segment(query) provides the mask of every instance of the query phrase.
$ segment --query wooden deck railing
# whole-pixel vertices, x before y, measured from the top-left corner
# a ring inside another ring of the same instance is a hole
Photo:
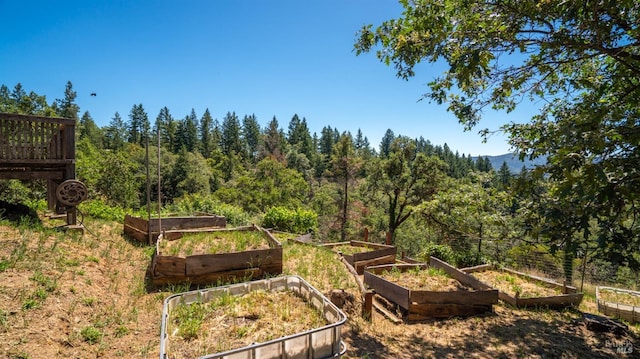
[[[61,118],[55,118],[10,114],[0,113],[0,163],[18,165],[52,165],[56,164],[62,165],[75,158],[75,143],[74,139],[75,121],[71,119]]]

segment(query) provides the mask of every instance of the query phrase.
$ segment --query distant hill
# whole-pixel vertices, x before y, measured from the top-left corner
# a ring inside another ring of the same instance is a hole
[[[546,157],[541,157],[531,160],[520,161],[516,154],[512,153],[502,154],[504,155],[492,156],[481,156],[484,158],[488,158],[494,170],[498,171],[505,161],[511,172],[515,174],[520,172],[524,164],[525,168],[531,168],[536,166],[541,165],[546,163]],[[474,161],[479,157],[472,157]]]

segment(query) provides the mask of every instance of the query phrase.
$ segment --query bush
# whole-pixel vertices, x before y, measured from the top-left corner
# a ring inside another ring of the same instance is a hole
[[[435,257],[448,263],[456,266],[456,255],[451,247],[447,245],[442,244],[438,244],[430,242],[424,243],[424,245],[419,255],[419,259],[423,261],[428,261],[431,256]]]
[[[302,233],[316,232],[318,223],[318,216],[314,211],[302,209],[293,210],[282,207],[271,207],[265,214],[262,225],[268,228],[273,228],[282,231],[301,234]]]
[[[172,212],[185,213],[194,213],[201,212],[223,216],[226,218],[228,224],[232,226],[248,225],[250,221],[250,217],[242,208],[232,205],[220,202],[211,196],[206,196],[195,194],[188,194],[175,201],[171,208]]]
[[[79,210],[82,215],[89,216],[102,219],[116,221],[121,221],[124,219],[126,211],[122,208],[118,207],[110,206],[100,199],[93,199],[81,203],[78,207]]]

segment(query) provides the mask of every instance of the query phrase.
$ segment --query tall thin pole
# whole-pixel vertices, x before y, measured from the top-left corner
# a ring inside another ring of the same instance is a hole
[[[152,242],[151,216],[150,192],[150,180],[149,157],[149,132],[145,130],[146,134],[146,153],[145,157],[146,169],[146,189],[147,203],[148,221],[149,225],[148,232],[148,241],[151,246]]]
[[[161,216],[161,159],[161,149],[160,144],[161,146],[160,131],[160,123],[158,123],[157,134],[157,174],[158,208],[158,221],[159,233],[162,233]]]

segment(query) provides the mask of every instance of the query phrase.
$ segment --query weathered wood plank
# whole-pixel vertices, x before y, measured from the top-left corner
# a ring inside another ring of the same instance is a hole
[[[480,290],[492,289],[491,287],[462,271],[435,257],[430,257],[430,265],[436,268],[443,269],[448,275],[457,280],[461,283],[469,287]]]
[[[147,232],[140,231],[137,227],[133,227],[125,223],[124,226],[124,233],[137,241],[142,242],[146,242],[148,241],[148,237]]]
[[[471,267],[468,267],[460,269],[462,271],[469,274],[476,272],[481,272],[489,270],[492,270],[496,268],[496,266],[492,264],[484,264],[475,266]]]
[[[578,306],[583,298],[583,293],[574,293],[572,294],[565,294],[561,295],[544,297],[516,298],[516,306],[521,307],[536,307],[563,308],[569,306]]]
[[[149,231],[148,230],[148,221],[144,219],[126,214],[124,220],[124,224],[135,228],[140,231],[145,232]]]
[[[159,222],[158,218],[152,218],[149,224],[152,232],[159,232],[159,223],[161,223],[163,230],[190,229],[194,229],[208,227],[226,227],[226,217],[220,216],[190,216],[188,217],[172,217],[162,218]]]
[[[489,306],[498,302],[498,290],[465,291],[448,291],[444,292],[440,291],[434,291],[410,290],[410,302],[416,304],[448,304],[471,305],[478,305]]]
[[[217,272],[255,267],[260,267],[273,264],[282,263],[282,248],[270,248],[268,249],[247,251],[234,253],[193,255],[186,258],[186,275],[191,276]]]
[[[517,271],[512,269],[506,268],[502,268],[502,271],[506,272],[537,282],[546,286],[550,288],[562,288],[565,294],[575,293],[577,292],[577,288],[567,285],[562,284],[549,279]]]
[[[433,318],[467,317],[481,314],[491,312],[492,306],[474,305],[444,304],[412,304],[409,309],[409,313],[407,317],[407,321],[412,321],[425,320]]]
[[[185,258],[173,256],[160,256],[156,255],[154,258],[153,263],[152,273],[154,278],[169,277],[186,277],[186,262]]]
[[[409,289],[403,287],[395,283],[390,282],[374,274],[368,270],[364,272],[364,284],[370,288],[375,290],[377,294],[397,304],[404,309],[409,309]]]
[[[373,258],[373,259],[358,261],[355,262],[355,269],[358,274],[362,275],[365,268],[369,266],[373,266],[385,264],[391,264],[395,263],[396,256],[395,254],[391,254],[385,256]]]

